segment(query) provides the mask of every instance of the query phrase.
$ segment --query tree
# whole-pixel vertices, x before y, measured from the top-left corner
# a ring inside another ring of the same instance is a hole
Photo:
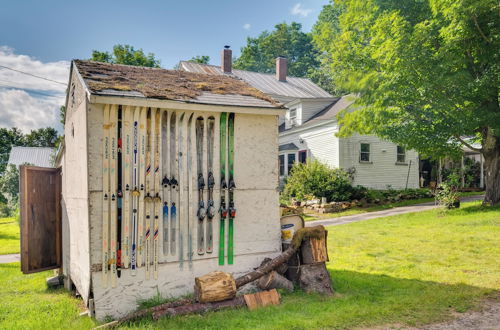
[[[122,45],[118,44],[113,47],[113,53],[97,51],[98,50],[93,50],[91,60],[101,62],[102,62],[131,65],[149,67],[153,67],[160,68],[160,60],[156,59],[154,54],[152,53],[145,54],[142,49],[135,50],[133,46],[127,45]]]
[[[290,24],[282,23],[275,26],[275,30],[271,32],[264,31],[256,38],[247,37],[247,45],[242,48],[240,57],[234,61],[234,68],[239,69],[267,73],[275,73],[275,61],[278,56],[285,56],[288,60],[288,73],[293,76],[304,77],[319,66],[317,58],[318,53],[312,43],[311,35],[301,31],[301,24],[293,22]]]
[[[16,166],[11,164],[6,169],[4,173],[0,178],[0,192],[7,200],[7,205],[11,212],[17,208],[19,196],[19,172]]]
[[[500,204],[500,108],[499,104],[500,48],[500,18],[498,12],[498,2],[493,0],[462,1],[448,0],[337,0],[333,6],[340,6],[339,29],[331,32],[331,39],[323,45],[322,51],[329,53],[334,82],[341,88],[357,94],[358,111],[345,111],[339,116],[340,135],[345,136],[357,132],[364,134],[373,133],[426,154],[437,155],[460,151],[464,145],[481,152],[485,159],[486,177],[486,192],[485,203]],[[472,141],[478,142],[482,147],[472,146]]]
[[[188,61],[203,64],[209,64],[210,58],[209,56],[205,55],[199,56],[201,55],[198,55],[192,58]]]
[[[31,132],[25,136],[25,145],[32,147],[55,147],[58,140],[58,134],[55,129],[51,127],[43,128],[31,130]]]
[[[5,128],[0,128],[0,174],[4,172],[9,158],[10,151],[13,146],[19,146],[24,145],[25,142],[23,133],[18,128],[14,127],[9,129]]]

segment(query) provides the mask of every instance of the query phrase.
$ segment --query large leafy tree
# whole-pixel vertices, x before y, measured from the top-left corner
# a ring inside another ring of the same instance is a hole
[[[500,204],[500,117],[499,94],[500,60],[500,21],[498,1],[494,0],[339,0],[334,3],[342,11],[338,19],[338,30],[332,32],[322,48],[328,54],[334,81],[342,88],[358,94],[357,103],[361,107],[356,111],[344,112],[340,117],[341,135],[348,135],[354,132],[373,133],[429,155],[437,155],[460,151],[464,145],[481,152],[485,159],[486,179],[486,192],[485,203]],[[481,147],[474,146],[473,141],[477,142]]]
[[[160,67],[160,60],[156,59],[154,54],[152,53],[145,54],[142,49],[136,49],[132,46],[128,45],[122,45],[118,44],[113,47],[113,51],[111,54],[110,52],[93,50],[91,60],[101,62],[102,62],[131,65],[149,67]]]
[[[209,64],[210,60],[210,56],[204,55],[198,55],[194,57],[192,57],[189,61],[189,62],[193,62],[203,64]]]
[[[25,145],[33,147],[55,147],[59,137],[57,131],[51,127],[43,128],[31,130],[31,132],[25,136]]]
[[[306,33],[301,30],[301,24],[294,22],[290,24],[282,23],[275,26],[273,32],[265,31],[255,38],[247,37],[247,45],[242,48],[240,57],[235,60],[234,67],[238,69],[267,73],[275,73],[276,59],[279,55],[288,58],[288,73],[293,76],[304,77],[317,68],[319,64],[317,57],[317,52],[312,43],[312,38],[310,34]]]
[[[25,141],[22,131],[15,127],[9,129],[7,128],[0,128],[0,174],[4,172],[9,158],[10,151],[13,146],[19,146],[24,145]]]

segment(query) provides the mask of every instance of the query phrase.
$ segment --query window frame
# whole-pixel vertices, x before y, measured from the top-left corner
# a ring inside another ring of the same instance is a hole
[[[372,163],[371,152],[371,144],[369,143],[364,142],[360,142],[359,157],[359,162],[362,163]],[[368,151],[363,151],[363,147],[364,145],[368,146]],[[363,154],[369,155],[367,160],[363,159]]]
[[[407,164],[406,153],[406,148],[403,146],[397,145],[396,148],[396,164]],[[403,156],[403,160],[400,160],[400,156]],[[401,154],[400,149],[400,147],[403,151]]]
[[[307,154],[307,150],[300,150],[299,152],[298,150],[298,155],[297,160],[299,163],[306,164],[307,162],[308,155]],[[301,160],[301,155],[304,155],[304,161]]]
[[[281,154],[278,156],[279,170],[279,176],[281,177],[285,176],[285,154]]]
[[[297,157],[296,153],[287,153],[286,156],[287,163],[286,170],[287,168],[286,175],[289,175],[294,163],[297,161]],[[293,156],[293,158],[292,162],[290,162],[290,156]]]

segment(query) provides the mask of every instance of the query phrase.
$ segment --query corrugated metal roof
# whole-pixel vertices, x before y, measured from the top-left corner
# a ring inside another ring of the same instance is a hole
[[[219,66],[209,65],[186,61],[180,61],[180,69],[190,72],[203,73],[217,75],[222,75],[235,76],[245,81],[254,87],[269,95],[278,99],[280,96],[286,99],[295,98],[330,98],[333,97],[310,80],[311,79],[287,76],[287,80],[283,82],[276,79],[274,74],[261,73],[234,69],[231,74],[224,74]]]
[[[8,162],[8,164],[12,164],[17,166],[21,165],[26,164],[43,167],[54,167],[53,162],[56,148],[36,147],[13,147],[11,150]]]

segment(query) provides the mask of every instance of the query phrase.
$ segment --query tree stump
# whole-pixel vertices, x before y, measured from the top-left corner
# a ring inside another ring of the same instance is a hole
[[[332,295],[333,291],[332,284],[329,272],[327,271],[326,266],[324,262],[312,264],[302,265],[300,271],[300,285],[303,290],[307,293],[313,292],[318,293],[325,295]]]
[[[289,292],[293,292],[294,288],[292,282],[281,275],[277,271],[272,271],[259,279],[258,283],[258,287],[263,290],[276,289],[283,289]]]
[[[302,264],[309,264],[329,261],[326,240],[327,232],[325,231],[324,237],[320,238],[310,238],[303,241],[300,249],[301,253],[302,260]]]
[[[300,266],[289,266],[285,274],[285,277],[293,283],[297,285],[299,285],[300,270]]]
[[[234,298],[237,290],[235,281],[232,275],[221,271],[215,271],[203,276],[195,278],[195,296],[198,301],[202,303],[221,301]]]

